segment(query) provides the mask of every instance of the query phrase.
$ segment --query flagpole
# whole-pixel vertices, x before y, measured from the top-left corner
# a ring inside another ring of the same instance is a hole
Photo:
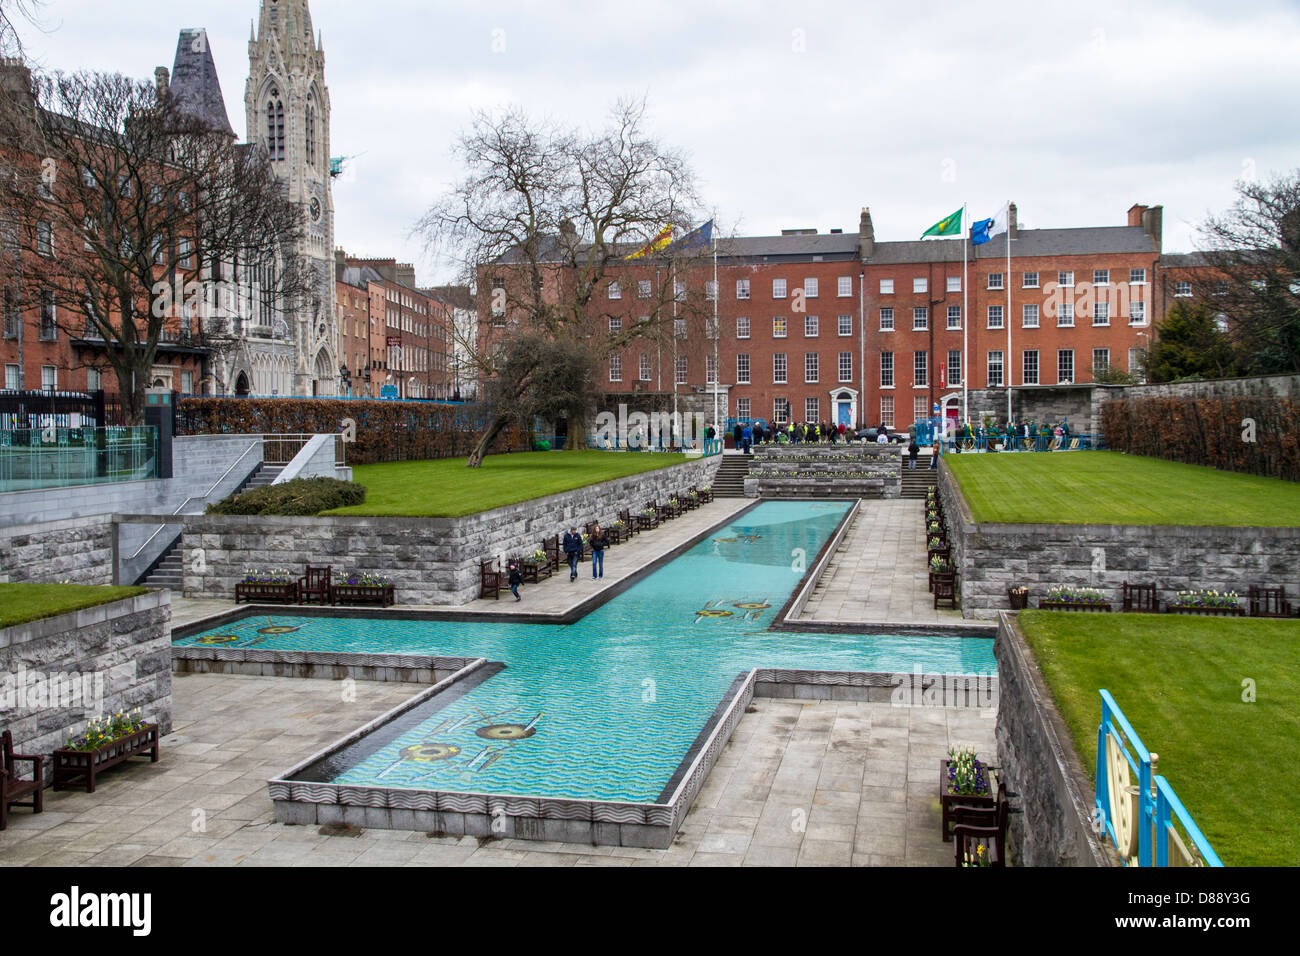
[[[967,218],[966,213],[967,207],[964,203],[962,214],[962,224],[961,239],[963,247],[963,325],[963,420],[969,423],[968,390],[969,361],[968,346],[969,324],[971,320],[968,307],[968,288],[969,284],[967,246],[966,223]]]
[[[715,368],[713,412],[713,425],[718,436],[723,432],[719,422],[718,407],[720,384],[720,369],[718,349],[718,344],[720,336],[719,319],[719,306],[720,288],[718,282],[718,269],[716,236],[712,236],[713,256],[713,275],[714,293],[713,300],[713,345]]]
[[[1005,277],[1006,299],[1006,314],[1005,318],[1007,339],[1007,353],[1004,365],[1004,375],[1007,389],[1008,429],[1012,428],[1012,339],[1010,245],[1011,239],[1010,226],[1009,199],[1006,207],[1008,219],[1005,244],[1006,248],[1006,273]]]

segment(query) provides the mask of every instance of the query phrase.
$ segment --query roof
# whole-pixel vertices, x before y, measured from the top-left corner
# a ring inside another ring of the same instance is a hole
[[[387,280],[376,270],[369,266],[346,266],[342,271],[341,282],[363,289],[368,287],[370,282],[382,283]]]
[[[188,28],[180,31],[169,87],[171,93],[184,111],[200,119],[217,131],[236,136],[228,117],[206,29],[201,28]]]
[[[1116,226],[1049,229],[1019,229],[1010,249],[1012,257],[1130,254],[1156,255],[1157,245],[1141,226]],[[855,261],[859,259],[859,236],[857,232],[721,238],[717,241],[719,260],[741,261],[751,264],[786,261]],[[866,265],[915,264],[962,261],[962,242],[948,240],[877,241]],[[1004,258],[1006,254],[1005,234],[977,247],[969,244],[967,253],[971,261]],[[504,263],[523,261],[516,249],[497,260]],[[559,245],[552,239],[547,239],[541,261]]]

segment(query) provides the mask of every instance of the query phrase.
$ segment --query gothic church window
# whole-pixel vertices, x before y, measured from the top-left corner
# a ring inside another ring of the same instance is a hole
[[[267,133],[267,147],[271,161],[281,161],[285,159],[285,142],[284,109],[277,89],[273,87],[270,91],[266,109]]]

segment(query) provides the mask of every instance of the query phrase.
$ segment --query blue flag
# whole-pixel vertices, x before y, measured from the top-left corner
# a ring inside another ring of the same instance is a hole
[[[994,219],[990,218],[974,222],[971,227],[971,240],[974,245],[980,245],[989,242],[992,238],[988,232],[994,224]]]
[[[667,251],[669,254],[684,251],[710,245],[714,221],[710,220],[671,245]]]

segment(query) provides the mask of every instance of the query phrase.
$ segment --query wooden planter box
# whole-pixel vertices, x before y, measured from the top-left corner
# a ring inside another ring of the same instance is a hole
[[[263,583],[241,582],[236,585],[236,604],[242,600],[278,603],[299,603],[299,590],[297,582],[283,583]]]
[[[1167,613],[1212,616],[1246,616],[1246,610],[1240,606],[1219,608],[1213,607],[1179,607],[1170,605],[1166,607]]]
[[[1092,612],[1111,612],[1112,608],[1110,604],[1086,604],[1063,602],[1051,602],[1040,600],[1038,607],[1045,610],[1077,611]]]
[[[84,786],[85,792],[94,793],[96,784],[96,776],[104,770],[124,762],[131,757],[149,754],[152,762],[157,762],[159,758],[158,727],[149,723],[137,731],[93,750],[84,751],[64,749],[56,749],[53,754],[53,790],[60,790]],[[77,783],[78,778],[85,778]]]
[[[946,758],[940,758],[940,777],[939,790],[941,806],[941,820],[942,834],[944,842],[951,842],[952,807],[956,806],[987,807],[991,812],[995,805],[995,793],[989,768],[983,761],[976,761],[977,765],[984,767],[986,779],[989,791],[983,794],[954,794],[949,792],[948,771],[951,761]]]
[[[549,578],[553,572],[549,559],[541,561],[533,561],[529,560],[521,562],[520,566],[521,574],[525,582],[539,583],[544,578]]]
[[[1018,594],[1008,588],[1008,594],[1011,610],[1020,610],[1028,608],[1029,593]]]
[[[379,586],[371,585],[353,585],[339,584],[333,586],[332,592],[333,603],[347,605],[368,605],[389,606],[395,604],[394,588],[392,584]]]

